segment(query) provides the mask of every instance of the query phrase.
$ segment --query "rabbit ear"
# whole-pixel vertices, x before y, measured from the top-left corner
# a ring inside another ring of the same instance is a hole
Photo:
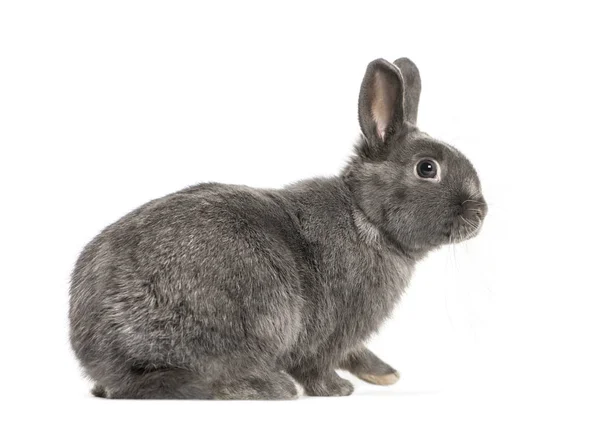
[[[404,120],[404,106],[403,81],[399,69],[384,59],[377,59],[368,65],[360,90],[359,101],[359,122],[363,133],[369,142],[376,143],[381,143],[388,139],[390,135],[402,127]]]
[[[421,90],[421,80],[419,71],[416,65],[409,58],[400,58],[393,62],[400,69],[404,83],[404,101],[405,119],[415,126],[417,122],[418,108]]]

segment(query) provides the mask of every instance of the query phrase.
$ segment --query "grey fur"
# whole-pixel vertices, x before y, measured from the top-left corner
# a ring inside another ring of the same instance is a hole
[[[363,132],[355,153],[339,177],[306,180],[277,191],[211,183],[196,185],[141,206],[107,228],[85,247],[73,270],[70,297],[71,344],[87,375],[95,382],[94,395],[111,398],[256,399],[291,399],[298,396],[293,379],[302,385],[308,395],[328,396],[349,395],[353,386],[334,372],[341,367],[368,381],[391,385],[399,374],[362,345],[388,317],[408,283],[416,262],[439,246],[475,235],[487,211],[473,165],[458,151],[417,130],[416,121],[420,83],[417,67],[405,58],[395,62],[399,68],[380,58],[369,65],[360,91],[359,118]],[[414,172],[416,162],[423,157],[433,158],[441,165],[442,179],[438,182],[418,178]]]

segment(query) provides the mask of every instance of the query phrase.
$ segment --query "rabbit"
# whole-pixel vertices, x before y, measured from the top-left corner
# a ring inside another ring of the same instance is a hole
[[[392,63],[379,58],[368,65],[359,93],[358,114],[361,133],[353,155],[338,176],[301,181],[280,189],[257,189],[245,186],[201,183],[147,203],[106,228],[84,248],[72,272],[69,313],[71,346],[87,376],[96,383],[91,392],[98,397],[134,399],[297,399],[299,384],[308,396],[345,396],[353,393],[353,385],[335,372],[341,368],[372,384],[389,385],[398,381],[399,373],[364,346],[391,313],[408,284],[416,264],[430,252],[446,244],[457,243],[475,236],[480,231],[487,211],[478,176],[470,161],[458,150],[420,131],[416,126],[421,85],[420,73],[413,62],[403,57]]]

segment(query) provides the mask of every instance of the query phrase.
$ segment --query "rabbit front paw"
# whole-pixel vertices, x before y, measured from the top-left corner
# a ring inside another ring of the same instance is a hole
[[[364,347],[360,347],[355,351],[348,355],[340,364],[340,368],[350,372],[362,380],[374,385],[391,385],[396,383],[400,377],[400,373],[379,358],[371,351]]]

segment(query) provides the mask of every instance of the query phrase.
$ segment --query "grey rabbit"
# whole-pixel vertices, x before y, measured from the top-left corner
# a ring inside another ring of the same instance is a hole
[[[436,247],[469,239],[479,232],[487,210],[476,171],[466,157],[456,149],[421,132],[416,125],[421,83],[419,71],[411,60],[403,58],[391,63],[381,58],[369,63],[360,89],[358,115],[362,132],[353,156],[338,176],[301,181],[281,189],[262,189],[214,183],[199,184],[145,204],[106,228],[84,248],[73,271],[70,292],[70,340],[77,358],[95,385],[91,393],[100,397],[136,399],[297,399],[296,381],[309,396],[344,396],[353,393],[353,384],[337,375],[336,369],[343,369],[372,384],[387,385],[397,382],[400,374],[365,347],[365,343],[389,316],[409,282],[415,264]]]

